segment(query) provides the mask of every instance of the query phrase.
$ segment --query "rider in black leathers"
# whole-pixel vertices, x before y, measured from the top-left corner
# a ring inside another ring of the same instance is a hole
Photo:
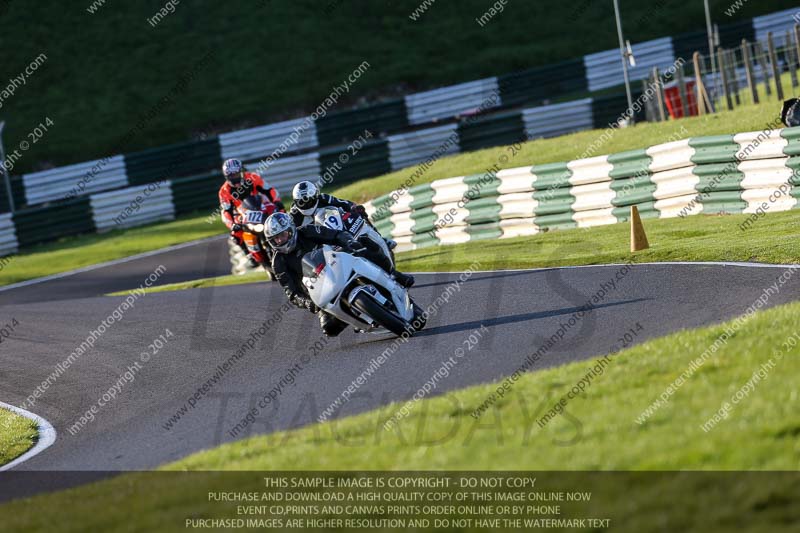
[[[349,232],[333,230],[329,228],[312,225],[297,228],[289,216],[284,213],[276,213],[268,219],[265,233],[270,244],[275,250],[272,266],[276,279],[283,289],[292,304],[318,314],[321,328],[326,336],[338,336],[348,325],[330,314],[319,312],[302,283],[302,259],[305,254],[324,244],[340,246],[351,253],[355,253],[374,263],[388,272],[391,272],[391,265],[382,253],[367,249],[354,239]]]

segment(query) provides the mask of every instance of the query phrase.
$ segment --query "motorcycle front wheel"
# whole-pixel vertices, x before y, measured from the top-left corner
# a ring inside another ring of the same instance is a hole
[[[380,325],[398,336],[402,336],[407,330],[409,335],[414,331],[406,322],[384,307],[376,301],[367,293],[361,292],[353,299],[352,306],[362,313],[370,317]]]

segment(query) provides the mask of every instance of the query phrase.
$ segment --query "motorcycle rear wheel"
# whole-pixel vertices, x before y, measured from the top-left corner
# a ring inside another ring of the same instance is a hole
[[[384,307],[375,300],[368,294],[361,292],[353,300],[352,305],[354,308],[370,317],[380,325],[398,336],[402,336],[407,330],[409,335],[414,331],[406,322]]]

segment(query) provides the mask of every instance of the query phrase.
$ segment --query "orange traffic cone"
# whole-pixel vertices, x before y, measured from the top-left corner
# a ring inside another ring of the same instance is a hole
[[[630,249],[632,253],[641,250],[649,248],[649,244],[638,210],[637,206],[631,206],[631,215],[630,213],[631,227],[630,238],[631,242]]]

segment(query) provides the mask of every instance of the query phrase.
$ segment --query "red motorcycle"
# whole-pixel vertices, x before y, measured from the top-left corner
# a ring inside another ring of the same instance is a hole
[[[264,226],[268,217],[278,210],[277,206],[261,195],[245,197],[237,208],[237,214],[235,220],[242,228],[242,238],[247,247],[249,256],[255,262],[264,268],[270,275],[274,276],[271,265],[273,251],[266,241],[264,234]]]

